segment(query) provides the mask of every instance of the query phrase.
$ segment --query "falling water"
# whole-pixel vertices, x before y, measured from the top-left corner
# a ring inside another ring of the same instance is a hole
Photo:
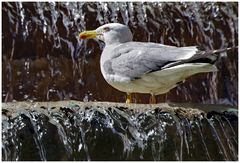
[[[79,31],[94,29],[103,24],[111,22],[119,22],[128,25],[133,32],[134,40],[139,41],[148,41],[177,46],[189,46],[196,45],[205,50],[212,49],[219,49],[238,45],[238,3],[215,3],[211,2],[183,3],[143,2],[86,2],[46,3],[40,2],[30,3],[24,2],[10,3],[2,2],[3,28],[3,35],[2,39],[3,45],[3,93],[2,100],[6,102],[27,100],[38,101],[50,101],[67,100],[71,99],[83,101],[115,101],[124,102],[125,94],[114,89],[105,82],[101,74],[99,63],[100,55],[104,45],[100,42],[93,40],[83,41],[78,38]],[[218,72],[214,74],[213,73],[196,75],[190,78],[183,84],[172,90],[166,95],[162,95],[158,97],[158,101],[190,102],[218,104],[224,104],[237,106],[237,101],[238,89],[237,85],[238,77],[237,49],[227,52],[227,56],[223,57],[217,62]],[[148,103],[148,95],[137,95],[137,101],[143,103]]]
[[[77,104],[69,104],[69,108],[63,107],[58,108],[54,107],[32,107],[26,111],[25,105],[9,117],[10,110],[5,110],[5,114],[3,114],[3,129],[2,133],[3,141],[2,152],[3,160],[103,160],[238,160],[237,123],[237,115],[231,114],[227,112],[210,112],[206,115],[198,114],[189,114],[190,117],[183,116],[183,113],[187,113],[192,111],[177,110],[179,111],[171,113],[158,108],[149,110],[134,109],[136,111],[127,110],[123,107],[104,106],[90,106],[84,107]]]
[[[123,107],[116,107],[97,106],[85,107],[71,103],[66,107],[35,106],[33,102],[42,101],[76,100],[85,102],[92,101],[104,101],[125,102],[125,94],[114,89],[105,82],[101,74],[99,65],[100,55],[104,47],[104,43],[94,40],[79,40],[78,35],[81,31],[94,29],[105,23],[116,22],[128,25],[133,33],[135,41],[159,43],[176,46],[198,46],[204,50],[238,46],[238,2],[225,3],[221,2],[189,2],[175,3],[153,2],[50,2],[2,2],[2,101],[15,105],[17,101],[27,101],[29,105],[19,105],[13,110],[9,108],[2,109],[2,160],[14,161],[23,160],[152,160],[238,160],[238,118],[234,109],[217,105],[215,110],[210,110],[210,106],[203,112],[192,114],[191,110],[165,111],[161,108],[148,109],[149,105],[143,110],[139,109],[127,110]],[[185,82],[165,95],[158,96],[158,101],[165,102],[197,103],[206,104],[223,104],[235,108],[238,104],[238,49],[236,48],[223,54],[216,64],[219,71],[215,73],[199,74],[191,77]],[[134,99],[140,103],[148,103],[148,96],[136,94]]]

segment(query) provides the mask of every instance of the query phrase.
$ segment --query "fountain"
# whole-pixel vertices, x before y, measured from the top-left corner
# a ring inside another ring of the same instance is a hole
[[[78,32],[88,29],[94,29],[103,24],[111,22],[119,22],[128,25],[132,31],[136,41],[148,41],[177,46],[189,46],[196,45],[205,50],[238,46],[238,2],[232,2],[199,2],[195,3],[187,2],[180,3],[146,2],[68,2],[64,3],[26,2],[2,2],[2,9],[2,141],[2,160],[7,161],[48,160],[234,160],[238,160],[238,48],[234,49],[220,55],[223,55],[216,64],[219,71],[214,73],[195,75],[165,95],[158,96],[157,100],[161,102],[168,102],[155,105],[148,105],[148,96],[136,94],[135,99],[136,104],[127,105],[123,103],[125,99],[125,94],[114,89],[105,82],[100,71],[99,60],[103,44],[94,40],[82,41],[78,39]]]

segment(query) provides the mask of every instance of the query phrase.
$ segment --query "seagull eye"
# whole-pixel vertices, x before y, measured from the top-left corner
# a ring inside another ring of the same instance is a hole
[[[109,27],[105,27],[104,26],[103,31],[106,32],[110,31],[110,28]]]

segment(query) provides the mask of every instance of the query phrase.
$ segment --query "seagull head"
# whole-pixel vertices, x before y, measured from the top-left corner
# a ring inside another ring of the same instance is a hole
[[[133,35],[132,37],[132,33],[130,30],[128,26],[122,24],[116,23],[108,23],[110,24],[106,24],[99,27],[95,30],[89,31],[85,31],[80,33],[79,36],[82,39],[87,39],[94,38],[98,39],[102,41],[107,45],[122,43],[132,41]]]

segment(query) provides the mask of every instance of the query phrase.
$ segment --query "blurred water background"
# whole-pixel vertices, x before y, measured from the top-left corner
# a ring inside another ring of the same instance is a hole
[[[21,101],[50,101],[67,100],[71,99],[83,101],[107,101],[124,102],[126,97],[125,93],[119,92],[107,84],[101,75],[99,63],[100,55],[104,46],[102,43],[94,40],[79,40],[78,35],[81,31],[94,29],[103,24],[113,22],[117,22],[125,24],[129,26],[133,33],[135,41],[140,41],[153,42],[177,46],[191,46],[196,45],[206,50],[237,46],[238,44],[238,2],[175,2],[168,3],[160,2],[64,2],[59,3],[51,2],[36,2],[32,3],[26,2],[2,2],[2,102]],[[172,90],[165,95],[158,96],[158,101],[203,103],[214,104],[238,105],[238,49],[227,52],[217,63],[219,71],[216,73],[200,74],[192,77],[183,84]],[[139,103],[148,103],[149,95],[143,95],[137,94],[135,97]]]

